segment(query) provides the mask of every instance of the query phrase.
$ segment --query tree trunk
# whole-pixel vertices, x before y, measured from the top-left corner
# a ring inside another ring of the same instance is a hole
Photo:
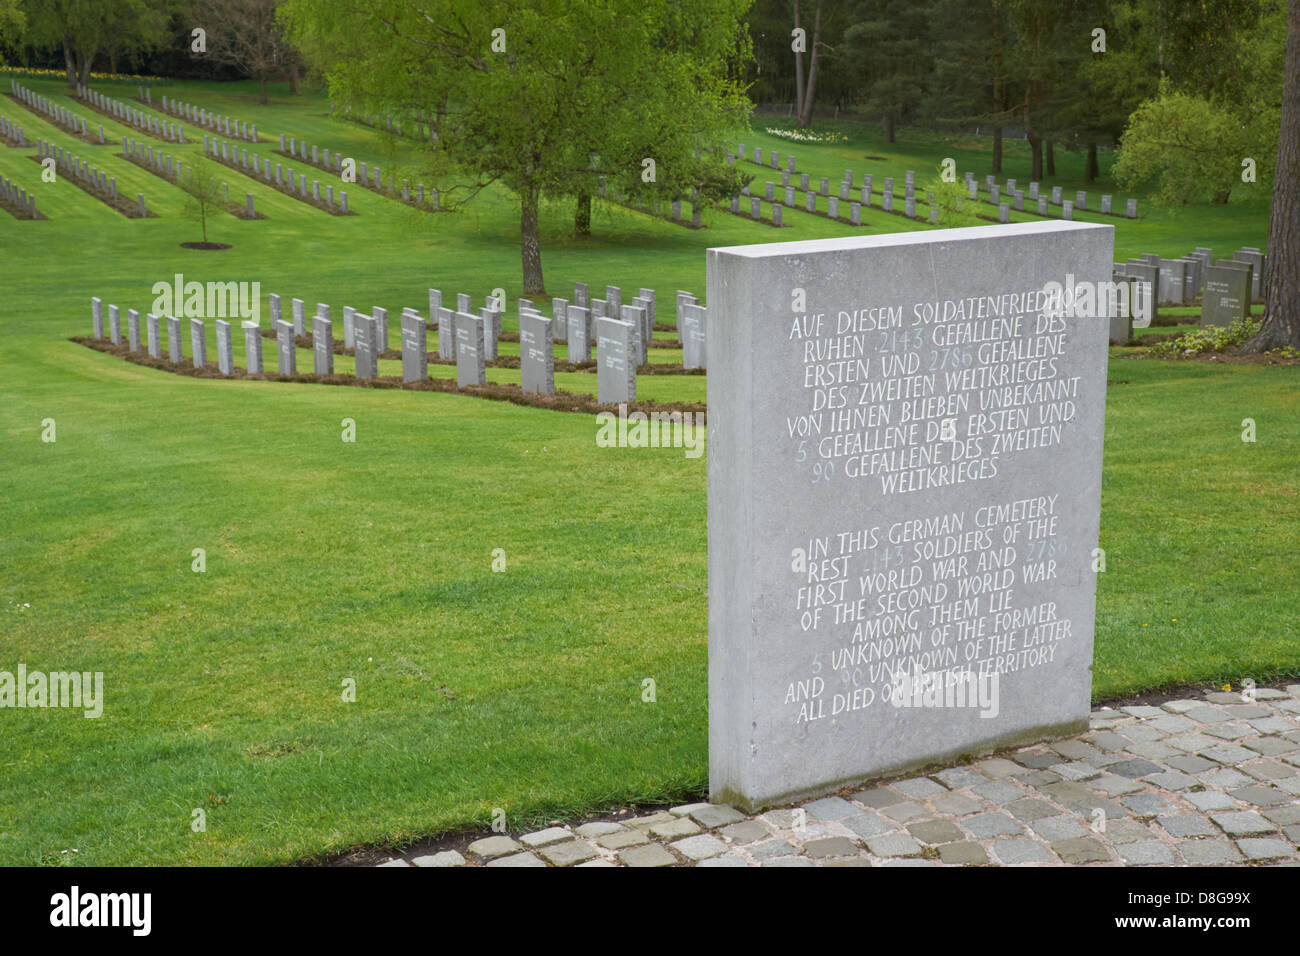
[[[268,104],[268,85],[265,76],[259,76],[259,103],[263,105]]]
[[[892,112],[886,112],[883,118],[885,137],[887,143],[891,144],[895,143],[895,127],[894,118]]]
[[[795,79],[796,83],[795,98],[795,112],[796,118],[803,116],[804,89],[805,87],[803,57],[801,52],[795,51]],[[794,27],[797,31],[800,26],[800,19],[799,0],[794,0]]]
[[[1050,139],[1045,142],[1045,157],[1046,175],[1051,176],[1056,176],[1056,171],[1054,153],[1054,143]]]
[[[288,79],[290,95],[300,95],[299,86],[299,67],[296,62],[290,67]]]
[[[578,193],[574,230],[575,237],[591,236],[591,194],[585,191]]]
[[[68,37],[65,35],[63,39],[63,48],[65,59],[67,74],[67,84],[69,88],[75,88],[77,84],[79,72],[72,49],[70,45]]]
[[[80,71],[80,79],[83,86],[89,86],[90,75],[94,59],[94,53],[92,52],[85,57],[81,64]]]
[[[992,166],[991,172],[995,175],[1002,173],[1003,145],[1003,133],[1002,126],[999,124],[995,126],[993,135]]]
[[[1091,183],[1096,181],[1099,176],[1099,167],[1097,147],[1096,142],[1089,142],[1087,148],[1087,153],[1085,175],[1085,182]]]
[[[820,35],[821,4],[819,0],[816,10],[813,34],[810,50],[810,63],[804,96],[803,110],[798,123],[799,128],[806,128],[811,125],[815,98],[815,87],[819,64],[819,52],[818,48]]]
[[[1042,180],[1043,161],[1042,150],[1043,141],[1041,137],[1033,134],[1027,134],[1027,140],[1031,149],[1031,167],[1030,180],[1037,182]]]
[[[1270,220],[1264,321],[1259,333],[1242,347],[1244,352],[1261,352],[1281,347],[1300,348],[1300,0],[1290,0],[1288,9],[1279,143]]]
[[[545,295],[540,250],[539,223],[539,188],[534,184],[527,184],[521,193],[521,251],[524,295]]]

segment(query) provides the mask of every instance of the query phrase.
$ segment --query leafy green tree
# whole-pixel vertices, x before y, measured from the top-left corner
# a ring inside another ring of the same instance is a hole
[[[66,64],[68,88],[88,84],[93,63],[98,55],[117,56],[156,48],[166,41],[168,18],[179,7],[177,0],[27,0],[25,5],[29,26],[25,39],[30,45],[38,47],[62,46]]]
[[[631,185],[647,171],[645,159],[653,159],[655,181],[662,189],[682,190],[691,179],[702,180],[694,149],[720,164],[727,133],[743,118],[746,104],[736,78],[748,50],[739,20],[749,0],[609,0],[431,0],[417,8],[404,0],[375,0],[365,5],[340,5],[334,0],[290,0],[283,9],[291,40],[325,75],[336,103],[362,111],[434,123],[438,139],[430,144],[430,170],[468,178],[463,188],[443,190],[451,205],[464,201],[489,183],[500,182],[519,196],[523,287],[528,294],[544,293],[539,216],[541,197],[570,198],[591,192],[597,177]]]
[[[223,207],[222,191],[216,168],[208,160],[200,159],[192,162],[186,167],[177,184],[186,194],[183,209],[184,217],[200,225],[204,243],[208,242],[206,230],[207,219]]]
[[[854,23],[845,30],[844,41],[850,61],[858,67],[865,91],[861,104],[870,115],[882,117],[886,142],[895,143],[895,125],[911,118],[928,94],[928,81],[933,72],[929,26],[933,13],[932,4],[918,0],[862,0],[855,9]]]

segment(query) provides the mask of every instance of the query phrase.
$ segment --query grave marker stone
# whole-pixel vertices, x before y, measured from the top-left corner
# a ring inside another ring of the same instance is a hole
[[[404,382],[421,381],[428,377],[427,368],[427,325],[424,319],[419,313],[412,311],[404,311],[401,320],[402,372]]]
[[[484,354],[485,320],[481,317],[458,311],[455,315],[457,378],[458,387],[486,384]]]
[[[296,365],[295,331],[293,325],[281,319],[275,326],[277,341],[277,366],[278,374],[285,376],[293,376],[297,374]]]
[[[569,305],[565,311],[567,323],[567,343],[568,347],[567,358],[571,364],[591,362],[591,338],[589,333],[590,321],[588,310],[574,305]]]
[[[635,353],[634,354],[636,329],[633,323],[611,318],[601,317],[596,320],[597,352],[597,401],[601,404],[612,405],[635,402],[636,386]]]
[[[524,393],[555,394],[552,330],[552,320],[531,312],[524,312],[519,315],[521,385]]]
[[[249,321],[243,321],[242,326],[244,334],[246,369],[249,374],[263,374],[262,339],[260,326],[257,322]]]
[[[1249,300],[1253,269],[1251,264],[1219,259],[1207,268],[1200,325],[1226,327],[1236,320],[1249,317]]]
[[[354,336],[355,376],[361,380],[374,380],[377,376],[377,325],[374,318],[356,311],[353,318]]]
[[[233,357],[233,342],[231,332],[231,324],[228,320],[216,319],[216,335],[218,354],[218,367],[223,375],[229,375],[233,373],[234,366]]]
[[[318,314],[313,317],[312,324],[313,370],[317,376],[334,375],[334,342],[332,332],[332,320],[326,316]]]
[[[174,364],[180,364],[183,360],[184,356],[180,322],[179,318],[171,316],[166,316],[169,361]]]
[[[206,332],[203,320],[196,318],[190,318],[190,332],[192,352],[192,363],[194,368],[202,368],[206,366]]]
[[[148,352],[151,358],[161,361],[161,339],[159,317],[149,312],[146,316],[146,339]]]

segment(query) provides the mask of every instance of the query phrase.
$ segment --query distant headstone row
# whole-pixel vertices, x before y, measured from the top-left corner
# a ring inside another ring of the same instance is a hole
[[[35,194],[29,195],[25,189],[20,189],[17,184],[0,175],[0,191],[9,207],[15,211],[16,218],[25,218],[36,219],[40,218],[37,212]]]
[[[119,206],[116,178],[94,167],[62,148],[38,139],[38,153],[41,158],[55,158],[57,168],[69,174],[72,181],[84,190],[101,199],[130,218],[145,218],[150,215],[142,192],[138,193],[134,205]]]
[[[86,139],[90,137],[85,119],[71,112],[61,105],[37,94],[11,79],[12,94],[31,109],[48,117],[53,123]],[[99,142],[105,142],[102,125],[99,129]]]
[[[345,118],[378,129],[385,129],[390,133],[423,141],[436,142],[437,136],[431,125],[427,121],[411,120],[414,130],[404,128],[402,119],[395,120],[390,116],[382,116],[378,114],[356,114],[348,107],[344,112]]]
[[[0,137],[13,141],[19,146],[27,146],[24,133],[23,128],[11,123],[6,117],[0,116]]]
[[[986,175],[982,187],[988,197],[985,202],[998,205],[1011,201],[1017,211],[1025,211],[1025,199],[1037,205],[1030,211],[1042,216],[1051,216],[1050,206],[1060,206],[1062,219],[1073,219],[1073,212],[1089,210],[1088,192],[1082,190],[1076,191],[1073,199],[1065,199],[1061,186],[1051,186],[1050,195],[1040,193],[1040,183],[1033,181],[1028,182],[1028,191],[1017,188],[1017,179],[1007,179],[1004,187],[999,186],[993,175]],[[965,181],[970,199],[978,202],[981,186],[972,172],[965,172]],[[1104,193],[1100,198],[1099,214],[1120,216],[1113,208],[1113,196]],[[1126,199],[1123,218],[1137,218],[1137,199]]]
[[[428,211],[437,211],[441,210],[439,191],[435,188],[429,190],[429,196],[427,204],[425,184],[415,184],[415,195],[412,199],[411,184],[403,179],[399,187],[394,177],[390,186],[385,188],[380,167],[359,161],[356,166],[357,183],[381,194],[395,197],[400,194],[402,201]],[[280,137],[280,152],[327,171],[342,175],[344,158],[337,150],[331,153],[330,149],[307,144],[281,132]]]
[[[184,171],[182,161],[163,154],[162,149],[125,136],[122,141],[122,155],[129,160],[133,160],[158,176],[174,183],[179,183]],[[254,194],[246,192],[244,206],[230,206],[230,211],[239,218],[252,219],[266,217],[256,212]],[[223,184],[225,200],[230,205],[229,189],[228,184]]]
[[[1202,298],[1201,325],[1225,326],[1236,320],[1250,317],[1250,301],[1262,297],[1266,286],[1266,257],[1255,247],[1242,247],[1229,260],[1214,259],[1211,248],[1198,247],[1183,257],[1165,258],[1149,253],[1113,265],[1112,278],[1131,278],[1139,283],[1141,295],[1150,298],[1153,319],[1159,306],[1184,306],[1192,304],[1199,294]]]
[[[333,184],[326,184],[323,192],[319,180],[310,180],[310,192],[306,174],[299,173],[251,153],[246,148],[204,135],[204,154],[252,178],[260,176],[267,184],[271,184],[280,191],[306,202],[322,206],[332,214],[341,215],[352,214],[348,206],[346,191],[340,191],[336,202]]]
[[[180,125],[167,121],[161,121],[155,117],[136,109],[129,104],[101,94],[89,88],[78,85],[78,97],[120,120],[159,138],[182,144],[186,142],[184,130]]]
[[[253,142],[258,142],[257,126],[244,121],[232,120],[230,116],[218,115],[206,109],[182,102],[161,95],[162,109],[166,112],[182,117],[195,124],[226,136]]]

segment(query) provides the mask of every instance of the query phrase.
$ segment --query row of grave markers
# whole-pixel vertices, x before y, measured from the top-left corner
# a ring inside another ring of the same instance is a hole
[[[11,88],[13,95],[35,111],[43,113],[57,125],[89,139],[88,129],[85,119],[73,113],[64,107],[34,92],[11,79]],[[99,143],[106,143],[103,127],[99,125]]]
[[[246,147],[241,147],[204,135],[204,153],[236,167],[242,166],[246,174],[255,177],[260,174],[268,184],[273,182],[277,188],[285,187],[291,190],[296,187],[301,197],[306,200],[309,196],[307,176],[290,169],[286,170],[281,163],[273,163],[268,159],[263,159],[256,154],[250,154]],[[320,181],[313,179],[311,183],[310,198],[317,203],[324,202],[330,211],[336,208],[333,184],[326,184],[323,194]],[[337,207],[342,214],[349,214],[347,192],[340,190]]]
[[[6,117],[0,115],[0,134],[10,139],[16,140],[19,147],[27,145],[23,128],[14,124]]]
[[[39,218],[36,205],[36,198],[34,194],[28,194],[25,189],[20,189],[16,183],[11,181],[6,177],[0,176],[0,191],[11,206],[24,211],[32,219]]]
[[[647,342],[654,328],[655,290],[642,289],[631,305],[622,305],[619,287],[606,286],[606,299],[592,299],[585,283],[575,283],[573,301],[553,298],[553,318],[544,317],[527,299],[519,300],[521,386],[526,393],[554,394],[554,344],[557,339],[567,342],[569,363],[589,363],[594,342],[597,368],[597,401],[602,404],[635,403],[637,366],[647,362]],[[428,319],[414,308],[403,308],[401,320],[402,375],[404,383],[427,379],[427,334],[430,325],[436,326],[439,358],[456,361],[458,387],[486,384],[486,363],[495,360],[501,328],[500,302],[492,298],[474,315],[471,296],[458,293],[455,310],[442,306],[442,291],[430,288]],[[376,379],[379,357],[390,349],[387,310],[376,306],[367,314],[351,307],[343,307],[344,349],[353,349],[358,380]],[[270,320],[277,342],[277,372],[287,376],[297,375],[297,339],[307,336],[305,300],[291,299],[292,320],[284,319],[280,295],[269,295]],[[705,367],[706,310],[690,292],[677,291],[677,323],[687,369]],[[334,339],[330,305],[318,302],[311,324],[314,375],[334,375]],[[116,305],[107,306],[107,331],[102,300],[92,297],[93,337],[122,345],[121,313]],[[218,368],[224,376],[234,373],[232,322],[217,318]],[[244,321],[247,372],[262,374],[261,328],[257,322]],[[190,318],[191,362],[196,369],[206,366],[206,327],[203,319]],[[162,359],[161,318],[149,312],[144,319],[144,347],[152,358]],[[185,360],[180,319],[166,316],[168,358],[174,364]],[[127,312],[127,342],[131,352],[142,351],[140,313],[132,309]]]
[[[90,88],[78,85],[78,97],[89,102],[123,122],[172,142],[183,144],[187,142],[183,128],[178,124],[160,120],[135,108],[129,104],[104,95]],[[104,141],[101,128],[101,143]]]
[[[1197,247],[1193,252],[1179,258],[1162,258],[1155,254],[1143,254],[1124,263],[1113,263],[1112,277],[1126,276],[1140,280],[1153,298],[1153,307],[1162,305],[1183,306],[1191,303],[1199,293],[1202,297],[1201,326],[1225,326],[1236,320],[1250,317],[1250,302],[1262,296],[1266,288],[1266,271],[1267,257],[1254,247],[1242,247],[1229,259],[1214,259],[1211,248]]]
[[[183,162],[168,155],[164,155],[161,149],[124,136],[122,142],[124,158],[134,158],[154,170],[161,176],[175,183],[179,183],[183,172]],[[254,193],[245,193],[245,206],[248,218],[266,218],[256,213]],[[229,184],[222,183],[225,202],[230,203]]]
[[[194,106],[163,95],[161,99],[163,111],[182,117],[197,125],[233,138],[254,142],[258,141],[257,126],[244,121],[234,120],[228,115],[219,115],[203,108]]]
[[[62,148],[38,139],[38,154],[43,158],[54,158],[57,167],[72,175],[76,179],[91,186],[107,196],[115,203],[118,198],[116,178],[108,176],[107,172],[88,164],[77,156]],[[137,193],[136,202],[136,218],[146,218],[149,214],[143,193]]]
[[[330,149],[311,144],[309,156],[307,143],[280,133],[280,151],[303,161],[341,174],[344,157],[337,150],[331,155]],[[364,161],[359,161],[357,165],[359,183],[384,193],[381,169],[378,165],[370,166]],[[434,211],[441,210],[439,191],[434,187],[430,192],[430,208]],[[415,204],[420,207],[425,206],[425,186],[417,183]],[[399,189],[404,202],[411,202],[410,184],[404,180]]]

